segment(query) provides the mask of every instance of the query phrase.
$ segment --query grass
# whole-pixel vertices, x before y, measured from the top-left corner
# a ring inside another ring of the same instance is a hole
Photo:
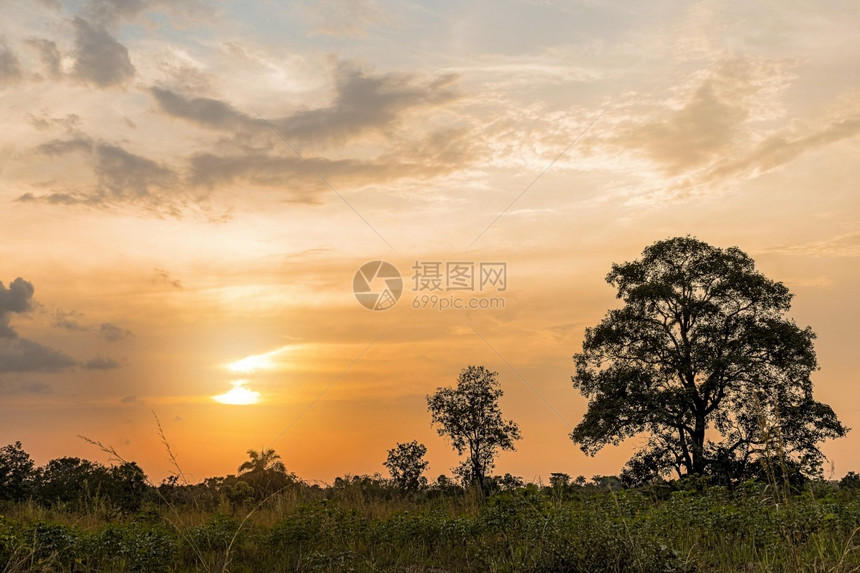
[[[591,485],[541,488],[534,485],[497,493],[485,499],[472,492],[428,492],[406,497],[373,481],[346,480],[336,487],[320,488],[299,484],[274,495],[262,503],[233,503],[223,498],[176,505],[155,497],[134,514],[119,515],[95,501],[86,508],[45,507],[29,501],[0,504],[0,568],[4,571],[384,571],[425,572],[460,571],[599,572],[604,571],[751,572],[778,571],[841,572],[860,571],[860,490],[817,481],[786,498],[765,484],[749,483],[732,492],[720,487],[685,490],[669,486],[613,491]]]

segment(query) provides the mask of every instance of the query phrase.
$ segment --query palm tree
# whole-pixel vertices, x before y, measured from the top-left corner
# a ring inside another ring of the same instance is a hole
[[[286,469],[278,454],[272,449],[265,449],[261,448],[259,451],[252,449],[247,450],[249,459],[240,465],[238,469],[239,473],[243,475],[273,472],[286,474]]]

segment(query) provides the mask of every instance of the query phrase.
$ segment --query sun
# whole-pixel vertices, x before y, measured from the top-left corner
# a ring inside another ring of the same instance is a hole
[[[260,393],[244,387],[248,380],[237,380],[232,382],[233,388],[224,394],[213,396],[214,400],[222,404],[233,405],[249,405],[258,403],[260,398]]]

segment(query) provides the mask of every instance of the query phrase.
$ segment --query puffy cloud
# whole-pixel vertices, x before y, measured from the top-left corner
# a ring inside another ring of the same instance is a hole
[[[0,338],[17,338],[17,334],[12,328],[9,323],[10,314],[26,312],[33,309],[33,302],[34,286],[29,282],[19,277],[11,282],[7,289],[0,280]]]
[[[396,125],[406,112],[437,107],[458,99],[460,95],[454,86],[459,76],[453,74],[427,79],[414,74],[393,74],[373,75],[348,63],[341,63],[334,69],[335,93],[333,102],[328,106],[300,111],[285,117],[268,120],[280,135],[290,141],[321,141],[342,143],[349,139],[370,132],[381,132]],[[168,89],[154,87],[151,91],[162,110],[169,115],[183,119],[208,128],[224,130],[259,130],[268,128],[260,119],[240,111],[227,102],[209,98],[187,98]]]
[[[55,192],[38,196],[27,193],[16,199],[21,202],[43,201],[52,204],[107,206],[120,202],[143,202],[156,209],[163,208],[172,210],[175,197],[167,198],[158,196],[152,192],[171,188],[178,180],[178,176],[168,167],[145,157],[132,153],[117,145],[92,139],[87,136],[79,134],[67,139],[54,139],[38,146],[36,151],[51,156],[61,156],[74,153],[83,155],[89,163],[96,181],[95,190]]]
[[[104,27],[94,25],[79,17],[74,17],[73,24],[75,31],[75,58],[74,75],[80,80],[103,88],[107,87],[124,85],[135,76],[135,69],[130,60],[127,48],[116,40]]]
[[[76,361],[63,353],[28,339],[0,338],[0,372],[57,372],[76,365]]]
[[[132,332],[131,331],[114,325],[110,323],[102,323],[99,327],[99,334],[105,341],[114,342],[124,340],[132,336]]]
[[[62,56],[55,42],[44,38],[32,38],[27,40],[26,44],[36,51],[40,58],[42,63],[44,75],[51,79],[59,79],[62,75]]]
[[[55,372],[74,366],[75,360],[61,352],[31,340],[19,338],[17,333],[9,323],[10,315],[14,313],[18,314],[30,311],[34,308],[33,296],[34,290],[33,284],[19,277],[10,283],[8,289],[0,281],[0,372]]]
[[[7,84],[16,82],[21,79],[22,73],[20,63],[18,58],[9,48],[5,43],[0,42],[0,84]]]
[[[708,79],[697,89],[683,107],[655,120],[621,126],[616,136],[624,146],[641,150],[663,167],[670,176],[710,163],[732,146],[738,126],[747,118],[747,112],[735,102],[725,101],[719,97],[712,81]]]

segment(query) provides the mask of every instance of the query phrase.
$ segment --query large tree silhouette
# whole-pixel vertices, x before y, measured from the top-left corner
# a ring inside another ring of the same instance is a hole
[[[494,467],[494,460],[498,450],[515,450],[514,441],[521,438],[518,426],[514,421],[503,419],[497,402],[503,393],[496,378],[497,374],[483,367],[471,365],[461,371],[456,388],[440,387],[435,394],[427,396],[428,408],[432,417],[432,423],[438,425],[437,432],[442,436],[447,436],[458,453],[467,457],[455,471],[462,479],[464,483],[476,485],[486,490],[488,486],[486,479],[490,470]]]
[[[813,346],[814,333],[786,318],[792,296],[783,284],[768,279],[756,270],[752,259],[736,247],[720,249],[690,237],[663,240],[646,248],[639,260],[613,265],[607,279],[625,305],[609,312],[600,324],[586,330],[582,353],[575,355],[574,387],[590,399],[586,415],[570,436],[591,456],[605,446],[639,434],[648,435],[649,443],[628,462],[626,474],[637,481],[674,472],[680,475],[725,472],[740,476],[753,464],[776,453],[806,474],[819,472],[823,456],[817,445],[824,439],[843,436],[846,431],[830,407],[813,399],[811,375],[818,367]]]

